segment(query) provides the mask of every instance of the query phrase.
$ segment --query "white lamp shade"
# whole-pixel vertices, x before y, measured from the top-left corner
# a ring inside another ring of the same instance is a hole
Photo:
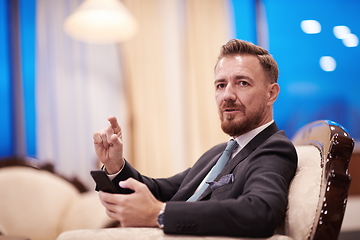
[[[67,18],[64,23],[64,30],[68,35],[77,40],[90,43],[105,44],[124,42],[134,37],[137,31],[137,23],[130,13],[121,2],[120,0],[85,0],[76,10],[76,11]]]

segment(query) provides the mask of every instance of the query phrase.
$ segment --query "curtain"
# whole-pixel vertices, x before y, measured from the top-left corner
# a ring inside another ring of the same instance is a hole
[[[205,151],[216,144],[228,140],[228,136],[223,133],[220,127],[220,122],[217,111],[214,94],[214,68],[220,48],[224,44],[232,38],[231,14],[227,1],[222,0],[212,1],[210,5],[207,0],[196,1],[188,0],[188,10],[187,67],[188,76],[186,78],[186,86],[190,87],[187,93],[187,116],[191,119],[188,124],[187,149],[189,149],[190,163],[192,163]]]
[[[227,136],[222,133],[214,97],[213,70],[220,47],[231,38],[231,16],[227,0],[200,1],[164,0],[123,0],[139,23],[139,32],[135,38],[125,43],[117,45],[95,45],[78,42],[65,35],[62,29],[62,24],[66,17],[75,10],[81,1],[54,1],[38,0],[37,17],[37,76],[36,80],[37,126],[37,154],[39,159],[53,162],[57,172],[69,177],[76,176],[90,187],[93,183],[89,175],[90,170],[99,166],[93,148],[92,133],[107,126],[107,115],[112,114],[118,117],[124,133],[124,156],[141,172],[152,177],[166,177],[182,171],[193,164],[204,151],[216,144],[228,140]]]
[[[131,136],[131,141],[123,143],[131,145],[129,152],[124,156],[142,173],[152,177],[165,177],[179,172],[192,165],[204,151],[216,144],[227,140],[227,136],[221,132],[219,119],[214,98],[213,72],[220,46],[231,38],[231,30],[228,2],[224,0],[214,0],[210,2],[205,0],[192,1],[170,0],[125,0],[124,3],[134,15],[140,26],[139,34],[132,40],[121,45],[126,61],[124,65],[128,108],[131,118],[129,132]]]
[[[112,114],[117,116],[125,131],[127,127],[127,113],[125,101],[124,86],[122,81],[121,64],[116,45],[98,45],[81,43],[70,38],[63,32],[62,25],[66,17],[70,15],[81,2],[80,0],[65,1],[61,0],[37,0],[37,67],[36,90],[37,124],[37,158],[43,161],[53,162],[57,172],[70,178],[76,176],[86,185],[92,188],[94,184],[90,176],[90,170],[99,168],[98,162],[94,151],[92,133],[106,127],[108,115]]]

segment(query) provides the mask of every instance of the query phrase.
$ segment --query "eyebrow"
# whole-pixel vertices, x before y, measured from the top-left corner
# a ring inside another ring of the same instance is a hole
[[[218,83],[226,82],[225,79],[217,79],[214,81],[214,85],[216,85]]]
[[[245,79],[251,81],[252,81],[254,80],[250,77],[245,75],[236,75],[235,79],[238,80]],[[214,82],[214,84],[220,83],[222,82],[226,82],[226,80],[222,78],[218,79],[217,78]]]
[[[234,78],[238,80],[241,79],[246,79],[252,81],[254,80],[251,78],[251,77],[243,75],[238,75]]]

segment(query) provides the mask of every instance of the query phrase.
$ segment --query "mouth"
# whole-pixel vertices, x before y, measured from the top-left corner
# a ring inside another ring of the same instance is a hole
[[[234,114],[243,113],[245,113],[245,107],[243,105],[232,103],[234,102],[224,102],[220,107],[219,109],[220,113],[225,115],[234,116]]]
[[[237,111],[240,111],[240,109],[234,108],[226,108],[222,110],[224,111],[222,112],[228,112],[229,113]]]
[[[221,111],[225,114],[229,114],[233,113],[242,112],[243,110],[241,108],[237,107],[224,107],[226,108],[222,108]]]

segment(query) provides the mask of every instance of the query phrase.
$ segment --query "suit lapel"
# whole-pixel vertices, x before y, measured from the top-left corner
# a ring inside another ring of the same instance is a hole
[[[207,162],[207,163],[204,167],[203,166],[201,171],[197,172],[193,179],[186,184],[182,187],[181,188],[172,199],[172,200],[176,200],[187,199],[193,194],[202,181],[216,163],[222,153],[222,150],[221,152],[217,154]],[[226,146],[226,143],[224,143],[224,150]]]
[[[242,149],[241,150],[222,170],[220,174],[214,179],[214,181],[218,181],[221,177],[228,174],[232,172],[235,167],[240,163],[247,157],[258,147],[267,139],[276,132],[278,131],[278,128],[275,122],[269,126],[257,135]],[[212,192],[211,188],[209,186],[200,197],[199,200],[203,199],[204,198]]]

